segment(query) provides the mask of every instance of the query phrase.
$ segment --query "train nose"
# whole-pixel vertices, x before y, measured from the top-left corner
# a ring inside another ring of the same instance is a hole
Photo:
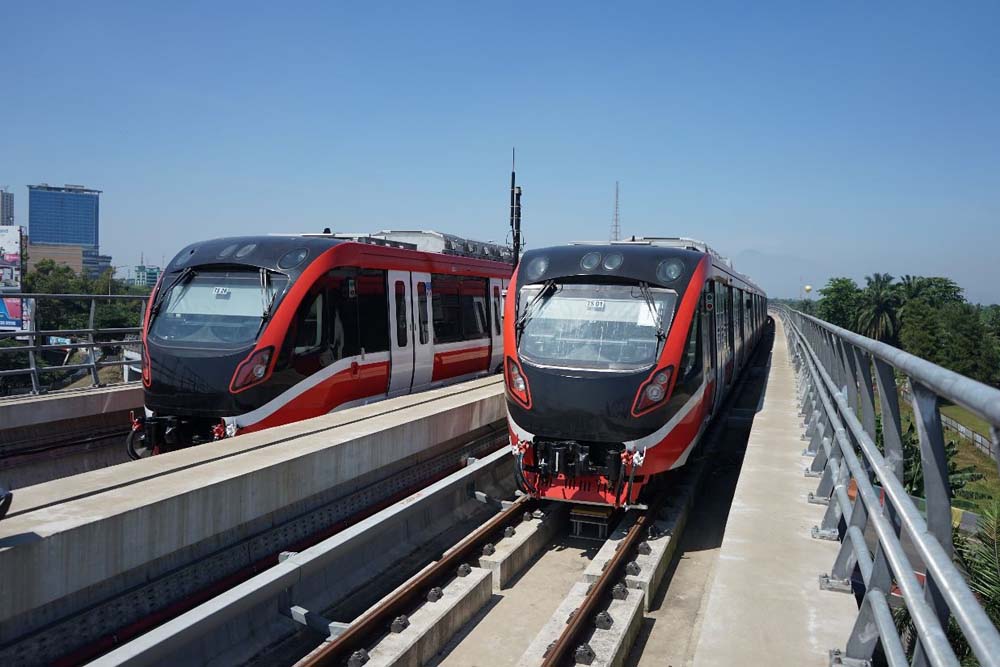
[[[231,394],[229,384],[240,361],[246,357],[249,348],[236,351],[207,351],[164,349],[150,344],[151,382],[146,391],[146,406],[157,413],[184,416],[223,417],[244,412],[246,408],[240,395]]]

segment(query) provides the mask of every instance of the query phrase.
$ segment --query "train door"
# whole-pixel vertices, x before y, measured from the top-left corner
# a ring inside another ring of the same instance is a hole
[[[412,297],[410,272],[391,270],[387,272],[391,350],[391,366],[388,396],[396,396],[408,393],[413,385],[414,367],[414,359]]]
[[[708,282],[703,292],[703,306],[702,310],[703,324],[703,346],[706,351],[704,356],[706,364],[706,381],[710,386],[712,394],[708,397],[709,405],[713,406],[706,414],[706,419],[709,413],[715,413],[714,406],[720,393],[718,379],[716,320],[716,315],[714,311],[714,282]]]
[[[501,367],[503,351],[502,322],[502,312],[503,304],[502,293],[504,288],[502,279],[491,278],[489,282],[489,298],[491,314],[490,323],[492,331],[491,339],[492,349],[489,368],[490,372]]]
[[[413,375],[412,386],[414,390],[424,387],[432,382],[434,357],[432,324],[433,320],[431,298],[431,277],[429,273],[423,272],[412,272],[411,277],[411,301],[414,315],[411,319],[413,332],[411,337],[413,349]]]

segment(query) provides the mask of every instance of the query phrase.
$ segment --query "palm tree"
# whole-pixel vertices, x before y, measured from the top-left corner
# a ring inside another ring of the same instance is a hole
[[[900,300],[898,290],[898,286],[893,283],[894,278],[888,273],[875,273],[870,276],[866,276],[867,287],[862,291],[857,316],[857,329],[859,333],[883,342],[890,342],[894,340],[897,333],[898,325],[897,311]]]
[[[925,290],[926,286],[926,279],[920,276],[915,276],[907,274],[900,277],[900,281],[898,287],[901,296],[904,303],[920,297]]]

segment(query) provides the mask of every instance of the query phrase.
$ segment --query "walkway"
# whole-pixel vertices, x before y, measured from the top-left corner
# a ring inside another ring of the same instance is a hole
[[[801,438],[803,428],[796,399],[795,380],[781,321],[777,321],[769,378],[761,408],[756,415],[726,529],[694,657],[694,667],[751,665],[828,666],[830,649],[844,647],[858,611],[853,596],[819,589],[818,576],[832,568],[840,543],[813,539],[809,529],[821,521],[825,507],[807,503],[807,493],[814,491],[818,480],[802,475],[808,460],[800,455],[806,444]]]

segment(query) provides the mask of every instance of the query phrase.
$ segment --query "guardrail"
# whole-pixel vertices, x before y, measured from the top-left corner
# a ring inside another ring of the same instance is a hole
[[[0,378],[14,376],[31,376],[32,394],[45,393],[49,389],[42,381],[42,374],[89,369],[93,387],[101,384],[98,372],[102,367],[131,365],[136,361],[123,358],[119,360],[98,360],[97,348],[135,346],[135,337],[140,334],[147,296],[133,295],[27,294],[7,295],[30,303],[32,316],[28,330],[0,332],[0,340],[8,339],[23,340],[26,344],[9,347],[0,347],[0,354],[27,355],[28,367],[0,370]],[[70,302],[82,302],[90,305],[87,328],[54,330],[38,330],[36,326],[40,315],[38,304],[47,301]],[[99,302],[113,301],[135,302],[139,304],[137,325],[133,327],[96,327],[96,317]],[[82,363],[49,366],[39,365],[38,354],[48,350],[68,350],[89,349],[89,361]],[[73,337],[84,340],[63,344],[44,344],[47,337]]]
[[[805,454],[815,456],[805,474],[821,478],[816,491],[808,500],[828,507],[821,525],[813,528],[813,537],[841,541],[841,547],[830,573],[820,576],[820,587],[855,594],[860,602],[859,614],[845,649],[831,651],[831,664],[869,665],[879,646],[889,665],[907,665],[909,660],[888,602],[896,586],[909,613],[918,639],[912,658],[914,665],[960,665],[946,633],[951,616],[982,666],[1000,666],[1000,635],[952,559],[951,493],[939,401],[943,398],[966,407],[992,425],[992,437],[997,440],[1000,424],[1000,391],[899,350],[780,305],[771,307],[782,318],[799,381],[799,392],[809,444]],[[900,407],[895,381],[897,373],[907,378],[912,388],[913,418],[917,427],[927,513],[922,514],[904,489]],[[926,569],[922,586],[901,537]],[[884,455],[876,445],[876,391],[879,407]],[[877,536],[872,549],[864,538],[867,528]],[[876,478],[883,489],[879,495],[872,485]],[[855,486],[855,500],[848,491]]]

